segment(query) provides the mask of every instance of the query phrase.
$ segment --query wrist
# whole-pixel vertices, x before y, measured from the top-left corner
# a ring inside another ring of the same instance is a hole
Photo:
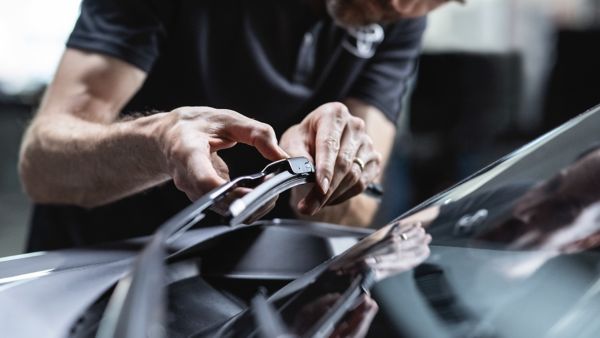
[[[158,113],[141,117],[130,121],[124,122],[121,126],[128,135],[132,135],[134,139],[138,140],[138,147],[131,149],[137,153],[134,154],[143,158],[142,164],[149,166],[145,169],[160,177],[169,176],[168,164],[164,150],[164,134],[168,124],[167,113]]]

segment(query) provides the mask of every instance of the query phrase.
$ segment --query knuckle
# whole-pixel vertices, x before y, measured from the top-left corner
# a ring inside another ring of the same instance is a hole
[[[276,136],[276,135],[275,131],[273,127],[267,124],[262,123],[265,129],[264,134],[265,132],[266,136],[269,140],[275,138]]]
[[[333,103],[329,103],[327,107],[326,114],[332,117],[336,122],[337,123],[341,123],[348,119],[350,116],[348,108],[342,103],[338,102],[331,102]]]
[[[173,177],[173,182],[176,187],[180,190],[185,190],[186,186],[186,183],[182,176],[178,174],[174,174]]]
[[[211,176],[205,176],[201,177],[197,177],[193,185],[194,190],[200,194],[201,195],[214,188],[218,186],[219,186],[220,182],[219,178]]]
[[[269,134],[269,130],[265,125],[259,124],[254,128],[254,134],[258,137],[262,138],[268,136]]]
[[[188,152],[186,148],[179,143],[181,142],[178,142],[174,144],[174,145],[170,150],[168,156],[168,157],[176,161],[180,161],[188,157]]]
[[[353,166],[351,171],[349,173],[352,186],[353,184],[359,187],[362,185],[360,184],[362,177],[362,173],[358,167],[359,166]]]
[[[339,171],[346,172],[350,171],[351,165],[352,167],[352,162],[348,157],[344,155],[339,157],[337,163],[337,167]]]
[[[349,112],[347,106],[340,102],[331,102],[329,105],[330,111],[331,111],[335,114],[348,114]]]
[[[339,150],[339,142],[336,137],[330,136],[324,140],[324,144],[328,150],[337,151]]]
[[[185,107],[179,107],[171,111],[171,114],[174,115],[181,117],[185,115],[188,110],[189,112],[190,108],[191,107],[187,107],[183,106]]]
[[[352,120],[352,125],[355,131],[361,132],[365,130],[365,123],[363,119],[357,117],[353,117]]]
[[[254,141],[259,140],[266,141],[270,141],[273,137],[275,134],[274,130],[268,125],[267,125],[263,123],[259,123],[253,130],[251,134],[251,136]]]
[[[367,179],[363,176],[360,176],[358,180],[355,185],[358,188],[356,189],[361,191],[361,192],[367,189],[367,185],[368,185]]]

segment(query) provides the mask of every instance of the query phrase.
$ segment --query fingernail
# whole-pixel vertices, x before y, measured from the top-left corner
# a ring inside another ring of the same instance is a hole
[[[326,194],[328,191],[330,186],[330,182],[328,178],[326,177],[322,180],[321,187],[323,194]]]

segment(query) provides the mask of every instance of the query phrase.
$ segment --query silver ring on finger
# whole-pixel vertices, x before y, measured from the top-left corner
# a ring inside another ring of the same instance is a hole
[[[357,157],[356,156],[353,160],[353,163],[356,163],[359,167],[360,171],[363,172],[365,167],[365,162],[361,159]]]

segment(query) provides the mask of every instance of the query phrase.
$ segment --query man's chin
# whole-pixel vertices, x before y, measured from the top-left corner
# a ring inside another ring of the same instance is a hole
[[[361,8],[357,5],[349,5],[343,1],[333,0],[327,0],[327,10],[329,14],[333,19],[337,25],[348,28],[353,27],[358,27],[380,22],[382,18],[371,11]]]

